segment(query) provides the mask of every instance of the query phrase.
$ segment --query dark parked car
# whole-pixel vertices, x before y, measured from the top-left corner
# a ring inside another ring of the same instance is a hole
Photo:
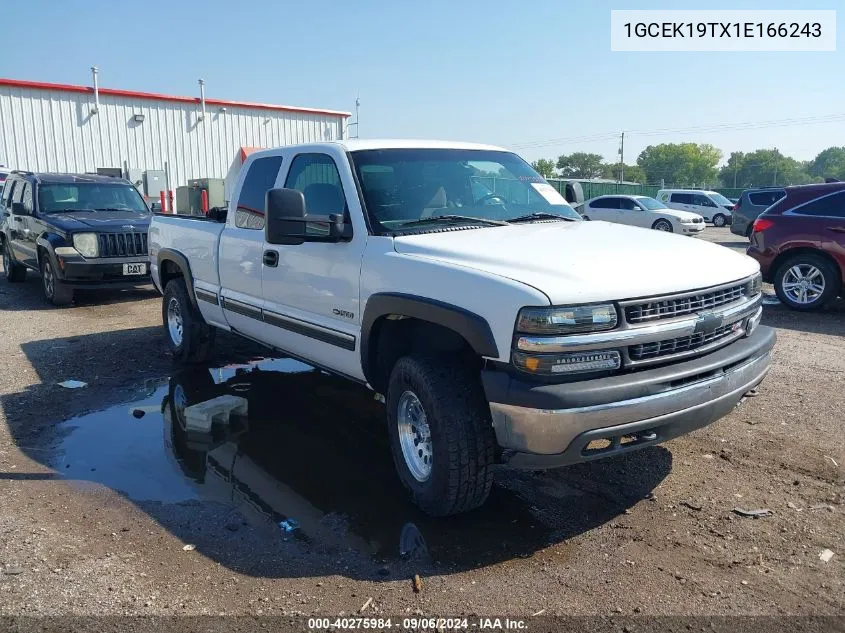
[[[767,210],[754,222],[748,254],[759,262],[765,280],[773,283],[779,299],[789,307],[798,310],[811,310],[821,308],[843,292],[843,279],[845,275],[845,182],[787,187],[783,198]]]
[[[147,235],[151,213],[137,190],[127,180],[97,175],[43,174],[15,171],[8,176],[0,203],[0,245],[2,249],[5,276],[10,283],[24,281],[28,270],[40,271],[45,297],[54,305],[71,304],[75,289],[131,287],[150,283]]]
[[[770,188],[751,189],[744,191],[732,210],[733,221],[731,227],[731,232],[735,234],[750,238],[752,228],[754,220],[777,201],[784,197],[785,192],[783,187],[772,187]]]

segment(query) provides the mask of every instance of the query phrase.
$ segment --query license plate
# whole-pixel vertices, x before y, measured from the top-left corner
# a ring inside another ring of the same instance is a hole
[[[132,263],[130,264],[123,264],[123,275],[144,275],[146,272],[146,264],[142,263]]]

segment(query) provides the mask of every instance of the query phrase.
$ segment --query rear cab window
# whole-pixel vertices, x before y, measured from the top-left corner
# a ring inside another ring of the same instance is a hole
[[[279,173],[283,159],[281,155],[255,159],[249,167],[238,196],[234,221],[236,228],[256,230],[263,230],[265,225],[265,203],[267,191],[273,188]]]

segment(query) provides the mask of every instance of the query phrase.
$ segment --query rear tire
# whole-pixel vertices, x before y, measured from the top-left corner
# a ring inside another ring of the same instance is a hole
[[[718,227],[722,227],[726,226],[726,216],[720,213],[718,213],[713,216],[712,221],[714,226]]]
[[[673,228],[672,224],[667,219],[661,218],[654,222],[652,229],[665,232],[673,232]]]
[[[42,281],[42,286],[46,300],[53,305],[59,307],[68,305],[73,302],[73,289],[69,287],[59,280],[52,262],[48,253],[42,252],[40,260],[40,270]]]
[[[164,329],[169,348],[175,360],[182,363],[201,363],[207,361],[212,353],[216,330],[204,322],[202,316],[190,299],[184,279],[180,277],[169,281],[166,286],[162,304],[162,316]]]
[[[590,220],[589,216],[585,215],[581,217],[583,218],[582,219],[586,221],[590,221]]]
[[[392,456],[402,484],[408,489],[415,504],[428,514],[435,516],[453,515],[473,509],[483,504],[492,486],[495,455],[495,440],[488,406],[480,383],[456,356],[435,357],[406,356],[399,359],[391,372],[387,393],[387,417]]]
[[[786,260],[777,270],[773,284],[779,300],[793,310],[806,311],[821,309],[836,297],[841,289],[841,280],[838,273],[828,260],[818,255],[808,253],[797,255]]]
[[[9,283],[19,283],[25,281],[27,272],[27,268],[13,260],[9,249],[8,242],[4,241],[3,252],[3,260],[4,272],[6,279]]]

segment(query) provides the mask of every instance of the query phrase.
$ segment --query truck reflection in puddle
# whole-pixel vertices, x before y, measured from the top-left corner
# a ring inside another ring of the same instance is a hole
[[[669,469],[664,448],[632,455],[632,459],[657,460],[653,481],[635,466],[640,481],[626,483],[631,498],[614,503],[604,495],[572,487],[558,474],[508,474],[481,510],[443,520],[426,517],[409,502],[395,474],[386,437],[383,408],[370,391],[288,358],[238,367],[185,369],[167,381],[149,384],[143,399],[64,422],[60,449],[51,465],[65,477],[107,485],[146,507],[185,502],[226,504],[229,520],[237,515],[275,540],[291,539],[322,549],[351,549],[379,561],[401,558],[427,561],[439,568],[460,569],[489,565],[533,553],[614,517],[658,483]],[[197,431],[186,425],[186,408],[228,394],[248,401],[248,415],[232,415],[227,423],[216,423],[207,431]],[[222,548],[231,536],[223,520],[215,537]],[[605,467],[587,463],[583,479],[593,479]],[[278,570],[284,576],[293,570]]]

